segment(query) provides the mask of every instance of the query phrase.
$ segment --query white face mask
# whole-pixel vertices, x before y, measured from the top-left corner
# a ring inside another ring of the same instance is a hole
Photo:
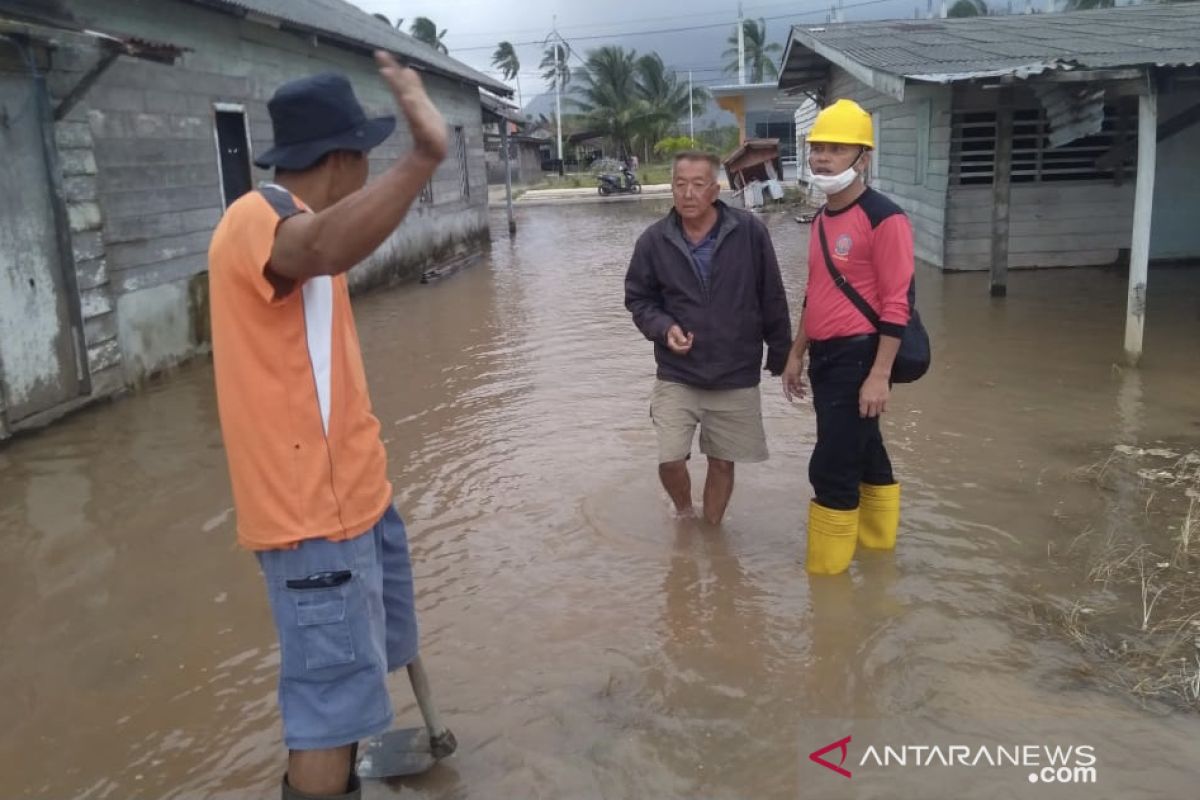
[[[851,186],[859,174],[852,166],[840,174],[832,175],[814,174],[810,176],[811,183],[827,195],[838,194]]]
[[[859,174],[854,168],[862,158],[863,153],[861,152],[848,169],[841,173],[834,175],[811,174],[811,182],[826,195],[832,195],[844,191],[852,185]]]

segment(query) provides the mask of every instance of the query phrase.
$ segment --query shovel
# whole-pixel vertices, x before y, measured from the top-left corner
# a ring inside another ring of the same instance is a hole
[[[382,779],[420,774],[429,770],[439,761],[452,755],[457,750],[457,742],[453,734],[442,722],[433,701],[428,678],[419,655],[407,667],[409,678],[426,727],[391,730],[363,742],[357,766],[357,774],[362,778]]]

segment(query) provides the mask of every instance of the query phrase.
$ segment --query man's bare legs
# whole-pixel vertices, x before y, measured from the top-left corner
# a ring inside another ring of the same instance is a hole
[[[690,518],[695,516],[691,495],[691,483],[686,460],[661,463],[659,467],[659,475],[663,486],[675,506],[676,515],[681,518]]]
[[[714,458],[710,456],[708,460],[708,469],[704,492],[704,520],[713,525],[720,525],[732,494],[734,483],[734,462]]]
[[[734,462],[709,457],[707,474],[704,490],[704,520],[710,524],[719,525],[723,518],[732,494],[734,483]],[[660,479],[675,507],[676,514],[682,518],[695,517],[691,496],[691,483],[686,461],[675,461],[659,464]]]
[[[289,754],[287,780],[290,787],[300,793],[313,796],[340,796],[347,793],[351,768],[352,744],[342,747],[319,750],[292,750]]]

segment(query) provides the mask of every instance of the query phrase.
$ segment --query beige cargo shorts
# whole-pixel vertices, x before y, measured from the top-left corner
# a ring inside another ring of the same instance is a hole
[[[734,462],[761,462],[768,459],[759,387],[723,390],[707,390],[657,379],[651,395],[650,412],[658,440],[660,463],[679,461],[689,458],[696,427],[700,426],[700,452],[713,458]]]

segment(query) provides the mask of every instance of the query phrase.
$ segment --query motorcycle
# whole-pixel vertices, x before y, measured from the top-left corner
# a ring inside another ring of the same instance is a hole
[[[623,170],[620,175],[609,173],[602,173],[597,176],[598,182],[598,193],[602,196],[608,196],[614,194],[637,194],[641,192],[641,185],[634,174],[628,170]]]

